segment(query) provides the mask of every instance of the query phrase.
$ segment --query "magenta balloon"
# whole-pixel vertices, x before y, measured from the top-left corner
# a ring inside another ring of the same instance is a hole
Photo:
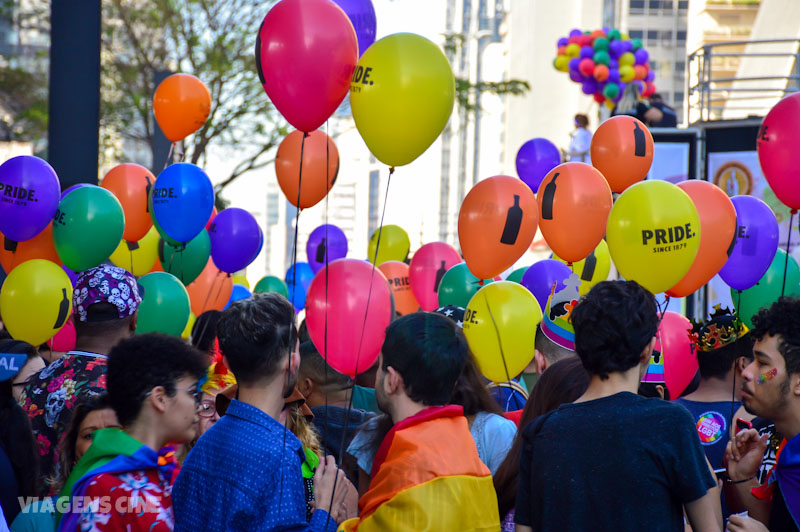
[[[261,25],[256,43],[256,63],[261,82],[270,100],[289,123],[300,131],[309,132],[316,130],[326,121],[341,103],[349,91],[350,79],[358,59],[358,45],[356,33],[351,22],[341,8],[329,0],[281,0],[268,12]]]
[[[414,255],[409,266],[409,280],[413,294],[424,311],[431,311],[438,308],[438,288],[444,273],[452,267],[462,262],[461,255],[450,245],[443,242],[434,242],[423,245]]]
[[[778,248],[779,228],[775,215],[769,206],[757,197],[740,195],[730,198],[736,210],[737,228],[735,242],[729,252],[729,258],[719,273],[720,276],[727,285],[736,290],[745,290],[756,284],[766,272],[772,262]]]
[[[306,324],[313,343],[332,368],[352,377],[370,368],[377,359],[385,337],[385,330],[392,318],[392,295],[386,278],[380,270],[363,260],[345,258],[329,263],[327,267],[318,272],[311,283],[306,298]]]
[[[535,194],[538,190],[540,184],[549,171],[561,163],[561,155],[557,147],[550,141],[544,138],[534,138],[524,143],[519,150],[516,157],[516,165],[517,173],[522,180]]]
[[[18,242],[29,240],[39,234],[52,220],[57,210],[60,198],[60,183],[55,171],[46,161],[34,156],[18,156],[7,160],[0,167],[0,230],[7,239]]]
[[[757,152],[761,168],[770,187],[780,201],[791,209],[800,209],[800,169],[798,169],[798,152],[797,148],[798,132],[798,123],[800,123],[800,94],[797,93],[783,98],[771,109],[762,122],[759,132],[757,143]]]

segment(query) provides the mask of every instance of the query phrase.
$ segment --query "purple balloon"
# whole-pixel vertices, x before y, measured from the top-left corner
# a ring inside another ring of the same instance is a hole
[[[642,65],[646,64],[649,58],[649,53],[644,48],[640,48],[634,52],[635,64]]]
[[[580,58],[573,58],[569,60],[568,66],[569,70],[573,70],[578,71],[580,62]]]
[[[612,58],[617,58],[624,53],[625,46],[622,41],[614,40],[609,43],[609,53]]]
[[[630,40],[626,40],[628,41],[623,41],[624,45],[624,51],[627,52],[633,52],[634,48],[633,42]]]
[[[653,82],[655,78],[655,72],[651,70],[649,70],[647,75],[645,79],[649,82]]]
[[[613,69],[612,70],[620,68],[619,67],[619,61],[616,59],[610,59],[609,64],[609,69]]]
[[[517,173],[522,181],[535,193],[537,192],[541,182],[550,170],[561,163],[561,156],[557,147],[551,142],[544,138],[534,138],[524,143],[519,150],[516,157],[516,165]]]
[[[62,270],[66,273],[70,280],[74,288],[78,277],[78,273],[75,272],[69,268],[65,265],[62,265]]]
[[[614,69],[610,69],[609,73],[608,82],[619,82],[620,80],[620,75],[618,70]]]
[[[579,37],[584,34],[582,32],[582,31],[578,29],[574,29],[570,31],[569,36],[570,37]]]
[[[352,24],[356,32],[359,50],[359,57],[361,57],[368,47],[375,42],[376,36],[376,14],[371,0],[332,0],[346,13]]]
[[[569,43],[568,39],[567,37],[563,37],[557,40],[557,47],[567,46]]]
[[[554,283],[557,283],[556,292],[564,288],[563,281],[567,279],[572,274],[572,270],[565,264],[555,259],[544,259],[530,266],[523,276],[521,282],[535,297],[539,303],[543,313],[544,311]]]
[[[589,58],[590,59],[594,57],[594,51],[592,47],[590,46],[585,46],[580,49],[580,59],[581,59]]]
[[[234,273],[247,267],[257,256],[262,237],[262,233],[256,220],[249,212],[239,208],[227,208],[220,212],[214,219],[210,227],[209,233],[211,242],[211,256],[216,267],[220,270],[227,273]]]
[[[570,70],[569,75],[570,79],[575,82],[578,83],[582,83],[583,79],[583,77],[581,73],[576,70]]]
[[[308,263],[315,274],[326,266],[326,255],[328,263],[338,259],[346,257],[348,249],[347,239],[343,231],[335,225],[331,224],[318,226],[310,235],[307,242],[306,248]]]
[[[607,35],[609,34],[610,30],[610,28],[608,27],[602,27],[602,31]]]
[[[60,183],[55,171],[46,161],[34,156],[18,156],[5,161],[0,167],[0,188],[3,192],[0,198],[0,230],[7,239],[17,242],[25,241],[34,237],[47,227],[56,213],[60,197]]]
[[[60,200],[62,200],[71,192],[80,188],[82,188],[89,185],[88,183],[79,183],[69,187],[61,193]]]
[[[582,83],[582,90],[584,94],[589,95],[593,94],[597,89],[597,82],[593,79],[588,79]]]
[[[767,271],[777,251],[779,236],[779,226],[773,211],[766,203],[756,197],[740,195],[730,198],[736,210],[737,222],[737,230],[732,249],[729,249],[729,258],[719,274],[727,285],[736,290],[745,290],[755,285]]]

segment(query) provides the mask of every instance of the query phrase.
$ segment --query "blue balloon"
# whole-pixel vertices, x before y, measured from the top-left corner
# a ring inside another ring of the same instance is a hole
[[[314,272],[309,264],[304,262],[299,262],[287,269],[285,280],[289,294],[289,299],[297,310],[301,310],[305,307],[306,299],[306,294],[314,276]]]
[[[377,22],[375,10],[371,0],[333,0],[346,14],[350,20],[356,32],[359,51],[359,57],[361,57],[367,48],[375,42]]]
[[[154,185],[149,199],[151,216],[157,229],[166,242],[176,246],[187,243],[197,236],[206,225],[214,207],[214,190],[211,181],[202,169],[190,163],[177,163],[169,166],[160,173]]]
[[[223,310],[227,309],[233,302],[249,298],[253,295],[246,286],[238,284],[234,284],[232,292],[230,297],[228,301]]]

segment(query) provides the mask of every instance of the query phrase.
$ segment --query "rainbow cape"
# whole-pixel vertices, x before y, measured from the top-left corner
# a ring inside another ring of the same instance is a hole
[[[396,424],[383,441],[374,460],[370,487],[359,501],[360,517],[343,522],[338,530],[345,532],[424,531],[500,531],[500,526],[497,499],[489,469],[480,460],[461,406],[451,405],[442,407],[431,407]]]

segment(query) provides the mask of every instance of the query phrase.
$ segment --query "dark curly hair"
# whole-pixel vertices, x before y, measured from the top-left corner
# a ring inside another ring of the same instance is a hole
[[[154,387],[163,386],[170,397],[176,395],[176,381],[187,376],[198,378],[206,374],[207,364],[207,357],[180,339],[157,333],[149,333],[131,337],[121,341],[113,347],[108,356],[107,375],[107,389],[110,405],[114,410],[121,425],[125,428],[135,421],[148,394]]]
[[[760,309],[752,318],[753,327],[750,334],[756,341],[760,341],[766,336],[779,336],[778,349],[785,361],[786,369],[788,375],[800,373],[800,298],[782,297],[769,307]]]
[[[571,320],[574,326],[576,351],[587,371],[592,375],[596,375],[605,380],[611,373],[627,371],[640,363],[641,353],[655,335],[658,327],[658,310],[654,296],[635,281],[603,281],[592,288],[572,312]]]

